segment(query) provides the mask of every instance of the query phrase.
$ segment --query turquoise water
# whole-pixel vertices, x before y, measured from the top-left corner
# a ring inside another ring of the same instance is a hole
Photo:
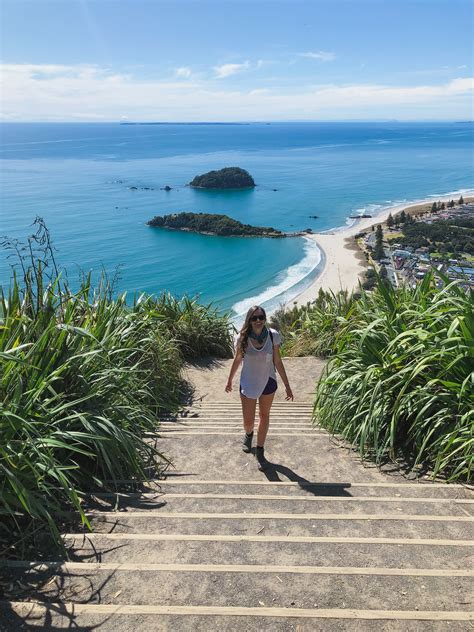
[[[315,245],[301,238],[280,240],[224,238],[169,232],[145,226],[146,220],[155,215],[181,211],[224,213],[242,221],[287,230],[310,228],[319,232],[347,224],[348,215],[365,210],[372,213],[399,203],[450,193],[457,195],[473,188],[473,126],[465,123],[430,124],[426,123],[295,123],[289,124],[132,126],[113,124],[1,124],[1,233],[24,239],[36,214],[44,217],[52,233],[60,261],[73,279],[78,269],[99,271],[102,266],[110,272],[120,265],[120,290],[198,294],[203,301],[213,301],[241,313],[251,301],[263,302],[271,308],[294,295],[316,274],[321,255]],[[258,186],[252,191],[209,192],[185,186],[196,174],[226,166],[240,166],[251,172]],[[0,255],[0,282],[7,283],[11,273],[4,252]],[[173,187],[169,193],[159,189],[166,185]]]

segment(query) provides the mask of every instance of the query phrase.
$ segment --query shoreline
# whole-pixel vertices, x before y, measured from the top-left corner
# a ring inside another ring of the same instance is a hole
[[[316,299],[320,289],[336,292],[343,290],[353,291],[358,288],[360,275],[369,267],[353,238],[358,233],[369,230],[373,226],[383,223],[387,220],[389,214],[396,214],[404,210],[411,213],[416,213],[435,201],[448,201],[461,194],[457,194],[435,196],[414,202],[395,205],[387,208],[370,218],[362,218],[350,226],[319,233],[308,234],[306,238],[314,241],[322,252],[325,262],[324,266],[309,286],[285,304],[286,309],[295,306],[302,306]],[[473,196],[462,193],[467,200]]]

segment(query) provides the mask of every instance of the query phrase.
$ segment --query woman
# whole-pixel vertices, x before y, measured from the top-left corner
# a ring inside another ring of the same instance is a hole
[[[281,340],[278,331],[267,328],[265,310],[259,306],[253,306],[248,311],[237,342],[235,355],[225,389],[228,393],[232,391],[232,381],[242,361],[243,365],[240,381],[240,394],[242,406],[245,435],[243,441],[243,450],[251,453],[257,399],[259,403],[259,412],[260,422],[258,428],[258,440],[256,448],[256,454],[259,470],[263,471],[268,464],[264,455],[264,444],[268,430],[270,410],[277,387],[275,368],[280,375],[286,388],[286,400],[293,400],[293,395],[280,354],[280,346]]]

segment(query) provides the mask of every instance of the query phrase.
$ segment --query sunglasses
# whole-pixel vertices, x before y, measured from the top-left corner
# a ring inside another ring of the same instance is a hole
[[[251,323],[252,322],[261,321],[265,321],[266,319],[267,318],[263,315],[255,315],[250,318]]]

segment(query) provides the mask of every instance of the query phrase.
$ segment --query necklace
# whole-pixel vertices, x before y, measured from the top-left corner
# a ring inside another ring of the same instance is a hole
[[[268,335],[268,330],[266,326],[265,326],[260,334],[255,334],[253,330],[252,329],[249,333],[249,337],[251,338],[260,344],[264,343]]]

